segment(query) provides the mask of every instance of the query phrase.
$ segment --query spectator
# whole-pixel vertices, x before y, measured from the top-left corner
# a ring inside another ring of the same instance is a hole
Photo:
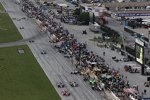
[[[103,56],[105,56],[105,52],[103,52]]]
[[[144,95],[146,95],[146,91],[147,92],[145,88],[144,90]]]

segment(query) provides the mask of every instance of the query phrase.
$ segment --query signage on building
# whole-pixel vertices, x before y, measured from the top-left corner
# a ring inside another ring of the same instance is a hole
[[[144,42],[143,42],[138,39],[136,39],[135,43],[136,41],[135,45],[136,59],[136,61],[140,63],[141,64],[143,64],[143,60],[144,56],[143,58],[144,50]]]

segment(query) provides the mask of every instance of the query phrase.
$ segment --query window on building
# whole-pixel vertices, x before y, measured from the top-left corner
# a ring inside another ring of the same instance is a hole
[[[125,9],[129,9],[131,7],[125,7]]]
[[[137,5],[136,7],[135,5],[134,9],[138,9]]]

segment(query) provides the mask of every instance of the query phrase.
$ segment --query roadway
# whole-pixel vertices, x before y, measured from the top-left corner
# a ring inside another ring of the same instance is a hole
[[[23,20],[23,19],[19,21],[17,20],[13,20],[13,18],[15,18],[22,19],[20,18],[27,16],[19,9],[21,9],[19,5],[13,3],[12,0],[1,0],[2,3],[4,7],[8,13],[24,39],[20,41],[16,42],[9,43],[5,43],[1,44],[1,48],[3,46],[13,46],[18,45],[27,44],[31,50],[33,54],[41,66],[43,70],[47,76],[62,99],[63,100],[106,100],[104,97],[104,95],[98,92],[93,91],[88,84],[88,83],[83,82],[82,76],[70,75],[70,72],[75,68],[68,59],[65,59],[62,54],[60,54],[55,50],[54,50],[49,42],[47,34],[41,32],[36,24],[34,19],[31,19],[27,18]],[[66,89],[71,92],[71,96],[67,97],[62,96],[61,91],[63,90],[58,88],[57,89],[56,82],[62,82],[66,84]],[[69,85],[70,80],[71,81],[76,81],[79,85],[79,87],[73,88]],[[46,55],[42,55],[40,54],[41,50],[46,50],[47,52],[47,54]],[[32,40],[36,41],[34,43],[30,43],[27,41]],[[19,29],[20,25],[22,27],[24,27],[24,29]]]

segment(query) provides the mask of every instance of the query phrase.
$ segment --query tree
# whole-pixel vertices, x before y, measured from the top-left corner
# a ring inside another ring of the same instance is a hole
[[[80,9],[81,8],[76,8],[74,11],[73,15],[79,16],[81,12]]]
[[[83,24],[88,25],[89,23],[89,12],[85,12],[81,13],[78,17],[78,21],[83,22]]]

